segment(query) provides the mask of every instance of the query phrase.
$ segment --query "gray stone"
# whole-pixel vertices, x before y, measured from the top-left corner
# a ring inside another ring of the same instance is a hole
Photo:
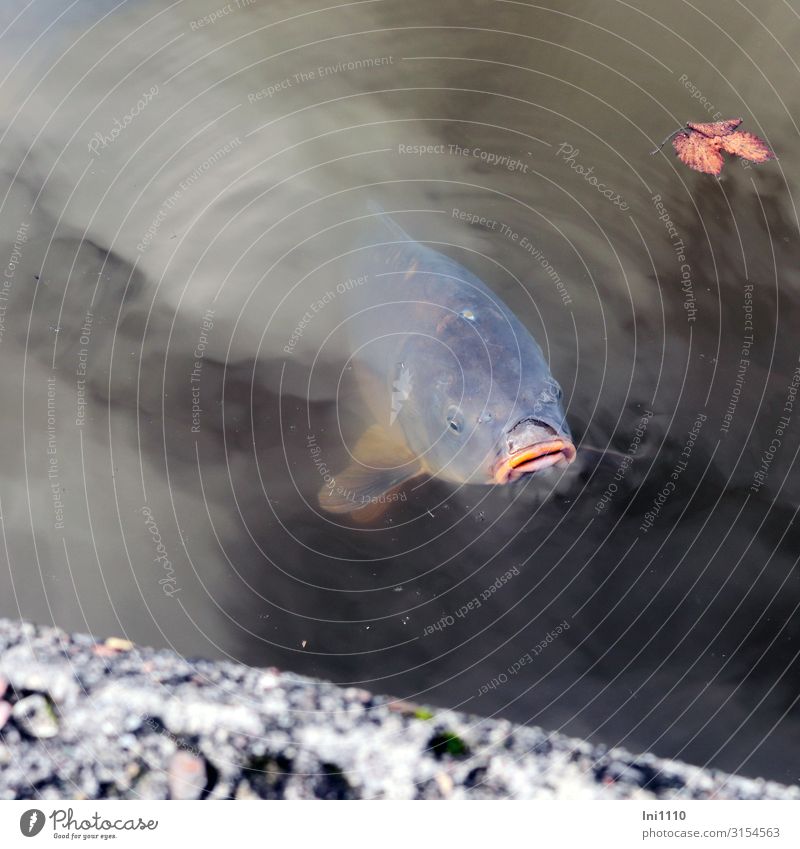
[[[655,757],[608,749],[540,729],[409,704],[402,701],[274,670],[252,670],[230,662],[191,661],[167,651],[117,649],[98,656],[96,640],[0,619],[0,669],[12,688],[0,704],[12,703],[12,716],[0,730],[0,799],[146,798],[215,799],[398,799],[569,798],[616,799],[800,799],[800,788],[725,774]],[[15,693],[30,693],[14,704]]]
[[[171,757],[168,773],[168,781],[170,798],[174,800],[196,800],[202,796],[207,783],[207,774],[205,762],[201,757],[187,751],[179,751]]]
[[[12,711],[13,718],[18,727],[33,738],[44,739],[54,738],[58,733],[59,726],[51,704],[44,695],[35,694],[24,698],[14,704]]]

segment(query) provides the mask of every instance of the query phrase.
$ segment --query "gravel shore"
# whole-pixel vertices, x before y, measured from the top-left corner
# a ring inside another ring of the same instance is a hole
[[[420,706],[271,669],[254,669],[231,663],[189,660],[170,652],[143,648],[117,638],[98,643],[90,637],[0,619],[0,799],[167,798],[305,799],[576,798],[635,799],[800,799],[800,788],[744,778],[620,750],[610,750],[542,730]]]

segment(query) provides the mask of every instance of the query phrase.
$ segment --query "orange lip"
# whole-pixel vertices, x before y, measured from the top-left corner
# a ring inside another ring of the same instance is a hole
[[[576,452],[574,445],[570,441],[560,438],[556,438],[529,446],[499,461],[494,470],[494,483],[503,484],[516,480],[525,474],[531,473],[564,462],[568,464],[575,458]]]

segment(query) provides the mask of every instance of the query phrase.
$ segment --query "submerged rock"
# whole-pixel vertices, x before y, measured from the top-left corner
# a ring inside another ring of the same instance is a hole
[[[174,800],[195,800],[202,797],[208,781],[208,777],[205,763],[202,758],[190,752],[182,750],[176,753],[171,759],[168,772],[168,779],[170,798]]]
[[[2,731],[12,713],[12,707],[10,703],[2,701],[0,701],[0,731]]]
[[[34,694],[24,698],[14,704],[12,711],[13,718],[18,727],[28,735],[38,739],[47,739],[55,737],[59,731],[59,725],[52,705],[46,697],[38,694]]]

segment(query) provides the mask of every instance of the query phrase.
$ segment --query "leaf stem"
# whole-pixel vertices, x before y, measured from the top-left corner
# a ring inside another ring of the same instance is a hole
[[[688,125],[684,125],[676,130],[670,134],[663,140],[659,146],[650,152],[650,155],[653,155],[659,152],[668,141],[669,141],[675,136],[686,129]]]

